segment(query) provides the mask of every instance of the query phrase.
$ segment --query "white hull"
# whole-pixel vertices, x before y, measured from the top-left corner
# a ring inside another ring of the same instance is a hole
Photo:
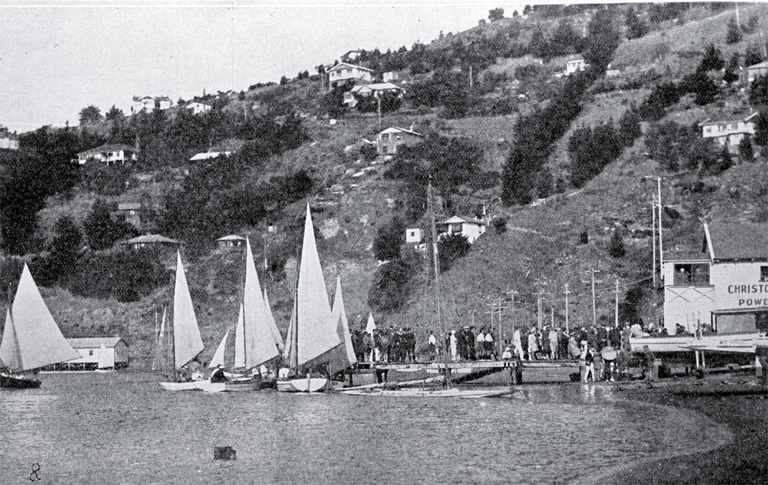
[[[744,343],[748,341],[754,348],[754,341],[761,336],[757,333],[748,334],[708,335],[698,339],[693,336],[676,337],[678,336],[661,337],[630,338],[631,348],[633,352],[638,352],[642,351],[644,346],[648,345],[650,351],[656,353],[689,352],[695,350],[709,350],[709,348],[715,348],[722,347],[721,352],[740,352],[740,350],[727,350],[728,345],[738,349],[744,347]],[[697,347],[704,347],[700,349]]]
[[[340,390],[341,393],[351,395],[381,396],[390,397],[444,397],[467,398],[477,398],[498,397],[510,394],[512,392],[508,389],[476,389],[464,390],[456,388],[444,389],[416,388],[411,389],[386,389],[364,390],[359,389],[355,390]]]
[[[202,381],[180,382],[162,382],[160,383],[163,389],[170,391],[200,391],[216,393],[226,391],[226,383],[212,383],[209,381],[200,380]]]
[[[754,337],[744,339],[739,339],[723,340],[715,338],[707,338],[695,341],[685,347],[688,350],[723,353],[756,353],[756,348],[758,345],[763,347],[768,346],[768,338],[764,337]]]
[[[298,378],[300,379],[282,380],[277,380],[277,390],[281,392],[295,392],[312,393],[325,391],[330,389],[331,387],[329,379],[325,378],[313,378],[309,379],[305,378]]]

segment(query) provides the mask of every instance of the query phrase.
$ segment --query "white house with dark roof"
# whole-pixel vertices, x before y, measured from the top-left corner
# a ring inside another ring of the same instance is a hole
[[[132,103],[131,110],[132,114],[138,113],[144,111],[152,111],[155,109],[166,110],[172,107],[173,103],[169,97],[165,96],[156,97],[148,96],[139,97],[135,95],[132,99]]]
[[[438,239],[451,234],[459,234],[464,235],[471,244],[486,231],[486,223],[483,221],[466,217],[454,216],[437,225],[437,229],[439,233]]]
[[[372,81],[373,70],[365,67],[351,64],[345,62],[341,62],[330,68],[327,71],[329,82],[329,89],[348,83],[355,83],[359,81],[369,82]]]
[[[216,240],[218,247],[222,249],[226,249],[244,246],[246,242],[246,238],[238,235],[229,235],[220,238]]]
[[[702,138],[715,138],[721,146],[728,144],[733,147],[737,146],[741,142],[745,135],[754,135],[758,113],[754,112],[744,117],[733,117],[718,121],[708,119],[698,124],[702,127]]]
[[[15,150],[19,150],[19,141],[18,136],[14,133],[10,133],[10,131],[5,128],[0,127],[0,149]]]
[[[157,234],[149,234],[136,237],[126,241],[123,243],[131,249],[136,250],[147,248],[170,248],[177,249],[183,242],[176,240]]]
[[[343,103],[353,109],[357,104],[356,96],[368,97],[373,96],[379,96],[385,94],[394,94],[401,98],[404,96],[404,89],[392,83],[385,82],[383,83],[361,84],[353,86],[349,91],[344,93],[344,98]]]
[[[123,144],[106,144],[93,149],[78,153],[78,158],[72,161],[84,166],[88,161],[97,161],[107,165],[114,164],[126,164],[124,163],[138,160],[138,155],[139,151],[137,148]]]
[[[196,115],[208,112],[212,109],[212,106],[203,103],[197,102],[190,102],[184,108],[192,112],[192,114]]]
[[[583,57],[578,56],[569,58],[566,62],[565,75],[569,75],[577,72],[584,71],[588,65]]]
[[[747,67],[745,69],[747,73],[747,82],[751,83],[760,76],[764,76],[768,75],[768,61],[764,61]]]
[[[703,240],[700,250],[686,253],[667,252],[662,263],[662,274],[664,289],[664,326],[670,335],[675,334],[677,323],[692,333],[708,325],[718,336],[725,335],[762,332],[768,331],[768,224],[714,223],[705,223]]]

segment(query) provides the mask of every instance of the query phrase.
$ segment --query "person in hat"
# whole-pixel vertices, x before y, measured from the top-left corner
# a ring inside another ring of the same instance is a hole
[[[226,376],[222,365],[218,365],[211,375],[210,380],[211,383],[221,383],[229,381]]]
[[[507,346],[504,351],[502,355],[502,359],[505,360],[510,360],[512,359],[512,355],[511,348],[508,346]]]

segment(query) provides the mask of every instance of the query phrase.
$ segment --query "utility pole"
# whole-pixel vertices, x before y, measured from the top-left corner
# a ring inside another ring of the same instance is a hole
[[[617,277],[615,284],[616,284],[614,292],[615,292],[615,328],[618,328],[619,324],[619,280]]]
[[[497,337],[497,340],[499,344],[499,358],[503,352],[502,343],[503,339],[502,314],[502,310],[507,308],[506,306],[502,306],[502,299],[500,296],[498,299],[498,313],[499,333]]]
[[[511,297],[511,302],[512,330],[512,334],[514,334],[515,328],[514,320],[515,316],[515,297],[518,293],[517,291],[513,290],[507,290],[505,294]]]
[[[543,325],[542,308],[542,296],[549,293],[544,292],[542,287],[548,283],[537,280],[536,285],[539,289],[537,293],[537,323],[539,331],[541,331]]]
[[[432,195],[431,174],[428,183],[428,205],[430,216],[430,221],[432,238],[435,281],[436,301],[438,324],[440,333],[443,334],[444,329],[443,328],[441,316],[441,305],[440,300],[441,296],[440,287],[440,274],[439,261],[438,246],[434,212],[433,208]]]
[[[659,266],[662,267],[663,263],[663,254],[662,231],[662,210],[661,187],[661,177],[657,177],[658,203],[658,216],[659,238]]]
[[[591,283],[592,300],[593,318],[593,326],[596,326],[596,298],[595,283],[602,283],[602,281],[595,281],[595,273],[601,272],[599,270],[590,268],[591,269],[587,271],[590,275],[590,281],[582,281],[582,283]]]
[[[378,128],[379,134],[382,130],[381,126],[381,99],[378,92],[376,92],[375,95],[377,99],[378,105]]]
[[[569,307],[568,309],[569,301],[569,294],[571,293],[569,290],[567,282],[564,286],[565,288],[564,292],[565,296],[565,329],[567,333],[569,330]]]
[[[656,210],[655,197],[652,201],[652,266],[652,270],[653,288],[655,293],[657,287],[656,258]],[[655,304],[655,297],[654,302]]]

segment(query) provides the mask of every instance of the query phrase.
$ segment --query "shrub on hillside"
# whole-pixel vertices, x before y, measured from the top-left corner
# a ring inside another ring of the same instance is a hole
[[[745,134],[739,144],[739,156],[741,161],[746,161],[750,162],[754,160],[754,150],[752,146],[751,138],[749,134]]]
[[[392,260],[400,258],[400,247],[405,241],[405,224],[399,217],[395,216],[389,221],[377,229],[373,244],[373,250],[374,256],[380,261]]]
[[[368,292],[368,297],[367,302],[369,306],[373,311],[382,312],[390,312],[395,311],[403,307],[408,298],[410,287],[410,282],[413,271],[409,264],[401,259],[397,259],[386,263],[378,267]]]
[[[569,140],[568,149],[571,159],[571,181],[574,186],[579,188],[596,176],[610,163],[620,155],[622,150],[622,145],[611,120],[594,128],[588,127],[575,130]]]
[[[650,125],[644,137],[645,146],[653,159],[657,160],[664,169],[671,171],[677,171],[680,167],[680,161],[687,158],[691,147],[695,140],[699,140],[698,129],[690,128],[672,121],[656,123]]]
[[[79,228],[69,217],[65,216],[56,221],[55,234],[48,255],[35,261],[37,283],[43,286],[52,286],[58,283],[65,284],[77,271],[79,254],[83,244],[83,238]]]
[[[741,30],[734,17],[731,17],[727,23],[726,44],[732,44],[737,43],[741,40],[743,36]]]
[[[626,255],[626,250],[624,245],[623,238],[619,230],[615,230],[611,238],[609,247],[608,252],[611,257],[616,258],[622,258]]]
[[[111,248],[115,242],[121,239],[138,235],[134,226],[126,222],[124,216],[118,216],[114,221],[110,215],[110,206],[103,200],[97,199],[92,206],[91,212],[84,222],[84,231],[90,247],[95,250],[102,250]]]
[[[664,117],[667,107],[674,105],[684,93],[676,84],[671,82],[657,85],[656,87],[639,109],[639,113],[642,119],[646,121],[657,121]]]
[[[168,275],[162,263],[162,253],[147,249],[138,251],[119,251],[100,253],[92,252],[82,258],[79,264],[77,273],[70,281],[69,287],[73,293],[81,296],[108,299],[113,297],[122,302],[136,301],[168,282]]]
[[[122,194],[127,189],[131,175],[131,171],[130,167],[123,165],[113,165],[109,166],[96,162],[88,162],[82,169],[82,183],[85,188],[99,195],[108,196],[116,196]]]
[[[442,272],[448,271],[455,261],[467,255],[471,249],[471,245],[467,237],[462,234],[457,233],[453,233],[439,238],[438,247],[440,270]]]
[[[491,224],[494,228],[496,233],[499,234],[505,233],[507,230],[507,219],[504,217],[495,217],[491,222]]]

